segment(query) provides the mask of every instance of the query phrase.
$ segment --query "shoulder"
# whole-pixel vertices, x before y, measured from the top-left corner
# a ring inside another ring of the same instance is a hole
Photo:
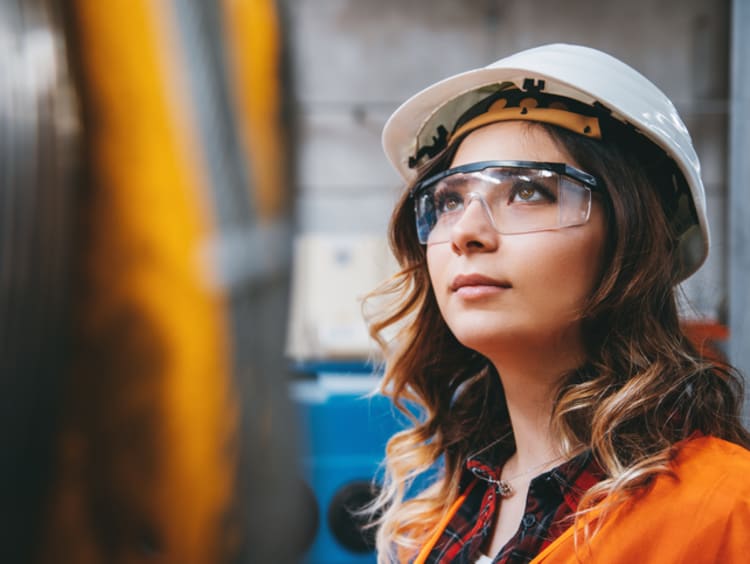
[[[675,445],[675,464],[680,465],[702,464],[714,460],[719,460],[730,463],[730,470],[735,469],[750,468],[750,450],[738,445],[716,437],[708,436],[696,436]]]
[[[740,446],[712,437],[700,436],[676,444],[670,473],[662,474],[655,479],[649,489],[622,505],[606,517],[599,531],[591,540],[587,548],[589,557],[585,561],[615,563],[636,562],[744,562],[750,549],[750,451]],[[570,530],[568,535],[534,562],[574,562],[578,556]]]
[[[748,499],[750,495],[750,451],[741,446],[714,437],[700,436],[676,445],[672,466],[674,473],[673,484],[661,486],[675,494],[692,497],[691,492],[698,495],[711,495],[714,503]],[[671,478],[662,475],[656,482],[667,482]],[[714,499],[721,492],[728,494],[728,498]]]
[[[615,517],[611,533],[620,534],[625,527],[634,527],[641,535],[641,541],[646,539],[660,549],[669,552],[679,561],[704,562],[744,562],[750,549],[750,497],[750,451],[738,445],[713,437],[700,436],[685,441],[675,446],[675,456],[672,462],[673,475],[666,474],[658,477],[650,490]]]
[[[711,436],[696,436],[675,445],[671,468],[674,473],[658,475],[650,489],[623,506],[602,529],[602,542],[615,537],[625,536],[634,548],[646,542],[652,554],[658,554],[671,561],[712,562],[736,562],[739,554],[744,558],[750,548],[750,487],[750,451],[738,445]]]

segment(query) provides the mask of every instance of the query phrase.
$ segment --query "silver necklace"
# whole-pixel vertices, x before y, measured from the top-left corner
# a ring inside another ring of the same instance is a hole
[[[512,497],[515,493],[515,490],[510,483],[511,482],[519,478],[527,475],[535,471],[550,465],[562,459],[564,456],[558,456],[539,465],[532,467],[517,475],[508,478],[497,480],[492,480],[496,485],[500,496],[505,499]]]

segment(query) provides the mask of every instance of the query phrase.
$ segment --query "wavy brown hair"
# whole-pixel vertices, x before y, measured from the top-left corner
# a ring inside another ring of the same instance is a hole
[[[732,367],[703,358],[681,330],[676,295],[679,266],[676,226],[670,224],[676,167],[663,151],[617,121],[602,119],[603,143],[551,125],[530,122],[527,126],[543,128],[584,170],[601,178],[607,189],[607,243],[603,272],[596,288],[581,313],[586,360],[579,368],[561,376],[550,423],[564,455],[570,457],[589,449],[607,477],[587,492],[579,507],[579,516],[604,498],[624,500],[647,487],[657,474],[668,472],[674,445],[697,431],[748,447],[750,437],[741,424],[742,380]],[[459,494],[460,473],[468,456],[496,442],[508,449],[515,448],[500,378],[487,358],[459,343],[441,317],[429,279],[424,248],[417,240],[412,199],[407,188],[394,210],[389,227],[390,246],[402,270],[370,295],[388,299],[388,306],[369,316],[370,332],[387,355],[382,390],[414,422],[412,427],[393,436],[386,447],[384,488],[373,509],[379,514],[377,540],[380,562],[412,557]],[[420,170],[416,182],[448,166],[459,140]],[[415,496],[407,495],[412,481],[438,467],[440,472],[431,485]]]

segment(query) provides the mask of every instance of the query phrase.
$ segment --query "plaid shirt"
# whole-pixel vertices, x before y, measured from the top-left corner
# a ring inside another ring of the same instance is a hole
[[[494,558],[494,564],[513,564],[528,563],[568,527],[571,523],[566,518],[573,514],[583,493],[602,479],[603,474],[591,455],[587,452],[533,479],[530,484],[524,515],[516,533]],[[426,561],[430,564],[474,564],[491,532],[498,506],[498,492],[495,484],[500,478],[501,465],[493,465],[475,456],[467,462],[462,481],[462,491],[476,481],[467,498],[441,535]]]

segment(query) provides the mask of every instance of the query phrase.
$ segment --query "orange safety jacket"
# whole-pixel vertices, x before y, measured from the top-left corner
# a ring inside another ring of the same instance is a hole
[[[750,563],[750,452],[742,447],[717,438],[700,436],[680,443],[672,465],[673,474],[659,475],[647,491],[618,507],[604,519],[600,529],[592,539],[584,541],[580,528],[569,528],[532,560],[532,564],[569,564],[586,563],[617,564],[684,563],[698,564],[719,563]],[[414,562],[419,563],[424,561],[450,519],[447,514]],[[462,500],[462,495],[448,513],[455,514]],[[574,531],[579,530],[577,550]],[[596,517],[596,509],[590,516]]]

